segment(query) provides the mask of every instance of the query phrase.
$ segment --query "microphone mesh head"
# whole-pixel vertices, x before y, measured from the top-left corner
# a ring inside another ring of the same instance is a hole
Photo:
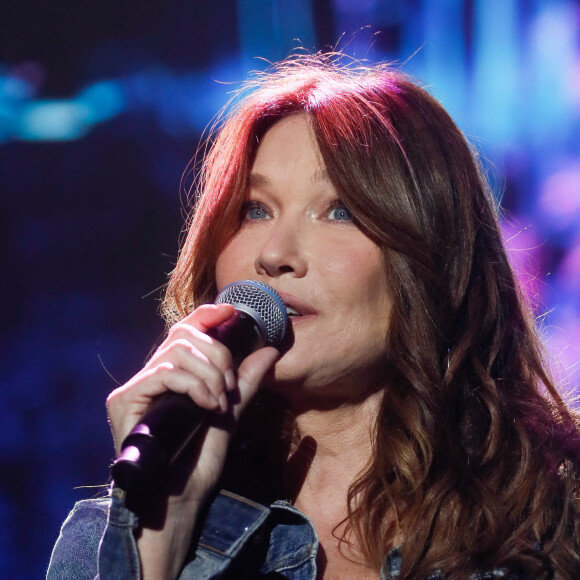
[[[270,286],[263,282],[255,280],[245,280],[226,285],[218,294],[214,303],[229,303],[235,307],[240,306],[242,310],[251,310],[260,317],[267,334],[266,346],[278,346],[285,336],[288,324],[288,318],[285,305],[279,294]]]

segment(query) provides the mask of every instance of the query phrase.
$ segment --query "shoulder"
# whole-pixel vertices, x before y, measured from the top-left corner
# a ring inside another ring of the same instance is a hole
[[[501,566],[486,570],[478,570],[470,574],[468,580],[535,580],[522,572],[511,570],[506,567]],[[387,556],[381,573],[384,580],[396,580],[399,576],[401,570],[402,564],[401,546],[397,546],[390,551]],[[439,570],[430,574],[425,580],[445,580],[446,574]]]
[[[88,579],[92,580],[97,574],[98,550],[100,540],[106,525],[111,502],[111,498],[102,498],[98,499],[83,500],[76,503],[61,527],[60,534],[53,549],[46,580],[63,580],[67,578],[73,578],[77,580]]]
[[[111,505],[111,498],[105,498],[85,500],[77,502],[62,525],[61,534],[71,534],[80,541],[83,539],[90,542],[96,535],[99,540],[106,525],[109,512]]]

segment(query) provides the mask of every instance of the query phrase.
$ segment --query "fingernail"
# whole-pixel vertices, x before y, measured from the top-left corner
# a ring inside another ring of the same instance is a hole
[[[222,412],[227,412],[228,408],[228,399],[226,393],[222,392],[219,396],[219,405]]]
[[[234,389],[236,385],[236,381],[235,376],[233,370],[229,369],[224,374],[227,390],[230,391],[234,390]]]

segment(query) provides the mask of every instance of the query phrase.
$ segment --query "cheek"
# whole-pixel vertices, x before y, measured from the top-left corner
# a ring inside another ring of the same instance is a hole
[[[386,289],[385,270],[380,250],[369,242],[361,247],[352,246],[343,248],[337,252],[336,247],[331,251],[332,259],[325,260],[325,265],[336,287],[342,289],[346,296],[352,296],[353,300],[364,300],[375,306],[380,302],[386,302]]]
[[[216,262],[215,272],[217,289],[220,289],[230,283],[241,280],[239,272],[244,269],[244,255],[248,256],[246,251],[245,254],[241,249],[236,236],[234,236],[228,243],[219,255]]]
[[[227,277],[227,273],[231,271],[229,267],[228,255],[222,252],[218,258],[216,264],[215,271],[216,285],[219,291],[228,283]]]
[[[357,333],[367,338],[371,336],[382,341],[386,335],[389,323],[392,302],[387,289],[386,275],[383,258],[378,248],[374,245],[369,248],[364,248],[359,252],[351,253],[348,260],[341,265],[342,287],[346,301],[350,303],[348,307],[353,317],[353,324],[358,326]]]

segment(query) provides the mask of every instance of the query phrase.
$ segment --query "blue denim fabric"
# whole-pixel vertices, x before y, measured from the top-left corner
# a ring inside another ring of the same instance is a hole
[[[93,580],[97,574],[97,564],[99,543],[105,527],[111,503],[109,498],[86,500],[78,502],[63,523],[59,537],[54,547],[47,575],[47,580]]]
[[[220,578],[258,578],[271,574],[289,580],[315,580],[317,575],[316,558],[319,542],[312,522],[288,502],[276,501],[269,508],[226,491],[221,491],[210,506],[195,552],[186,563],[178,580],[214,580]],[[53,551],[46,580],[136,580],[140,578],[139,559],[133,532],[138,526],[138,518],[125,507],[122,490],[113,490],[111,497],[78,502],[65,521]],[[388,554],[381,572],[381,580],[396,580],[399,576],[402,561],[399,549],[395,548]],[[470,580],[527,580],[502,568],[473,574]],[[426,580],[443,580],[443,574],[434,573]]]
[[[226,491],[221,491],[210,506],[193,558],[186,563],[178,580],[211,580],[219,578],[234,570],[247,568],[245,551],[262,538],[261,532],[271,532],[269,546],[262,570],[257,575],[275,572],[290,580],[314,580],[316,576],[316,556],[318,540],[312,523],[287,502],[276,502],[268,508]],[[139,561],[133,530],[138,526],[138,518],[125,507],[122,490],[113,490],[111,498],[79,501],[64,523],[53,551],[46,580],[136,580],[140,578]]]
[[[102,579],[119,579],[124,578],[131,579],[140,577],[140,562],[133,532],[138,525],[138,518],[124,506],[125,493],[117,488],[112,491],[112,497],[107,524],[99,546],[98,559],[98,577]]]

